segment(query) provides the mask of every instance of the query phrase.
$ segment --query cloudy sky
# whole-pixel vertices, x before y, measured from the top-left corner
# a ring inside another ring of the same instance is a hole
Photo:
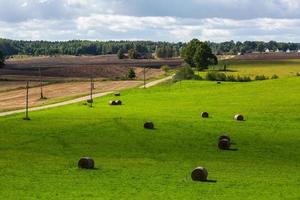
[[[130,40],[179,41],[187,41],[193,38],[218,42],[232,40],[238,41],[253,40],[260,40],[267,41],[272,40],[283,41],[300,42],[300,0],[0,0],[0,37],[4,38],[28,40],[66,40],[77,39],[100,40],[119,40],[123,39]]]

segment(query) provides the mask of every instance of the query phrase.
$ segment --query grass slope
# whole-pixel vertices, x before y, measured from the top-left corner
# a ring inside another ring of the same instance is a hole
[[[223,199],[298,199],[300,195],[299,187],[300,181],[300,139],[299,135],[300,123],[300,97],[299,90],[300,78],[293,78],[247,83],[223,83],[219,85],[213,82],[188,81],[171,85],[167,84],[146,90],[134,89],[123,92],[121,99],[125,104],[120,107],[111,107],[106,104],[113,96],[97,99],[94,108],[89,108],[81,103],[59,108],[31,113],[32,121],[23,121],[21,115],[0,118],[0,194],[3,199]],[[209,171],[209,179],[217,181],[216,183],[201,183],[190,181],[190,171],[197,166],[205,166]],[[223,133],[229,133],[236,144],[237,151],[221,151],[216,148],[217,137]],[[87,155],[93,157],[96,163],[97,170],[81,170],[76,167],[79,157]],[[152,131],[144,130],[142,126],[145,120],[154,120],[157,129]],[[235,122],[232,116],[237,113],[243,113],[246,117],[246,122]],[[208,119],[200,119],[200,111],[209,111],[212,117]]]

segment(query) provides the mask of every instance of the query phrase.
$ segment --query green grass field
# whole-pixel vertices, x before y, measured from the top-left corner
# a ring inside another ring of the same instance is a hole
[[[257,75],[264,75],[270,78],[275,74],[281,78],[288,77],[294,77],[298,72],[300,75],[300,59],[288,59],[286,60],[226,60],[220,61],[219,65],[213,68],[217,69],[222,68],[223,68],[224,63],[228,65],[227,69],[231,71],[225,73],[229,74],[246,76],[250,76],[252,78],[253,78]]]
[[[300,199],[300,171],[300,95],[299,91],[300,77],[244,83],[223,83],[218,86],[215,82],[197,81],[185,81],[174,84],[165,84],[149,89],[133,89],[122,92],[121,99],[125,104],[119,107],[110,107],[107,102],[115,97],[109,96],[97,99],[93,109],[80,103],[59,108],[31,113],[31,121],[23,121],[21,115],[0,118],[0,193],[2,199],[223,199],[274,199]],[[198,166],[205,166],[209,172],[209,180],[217,182],[193,182],[190,177],[191,170]],[[227,132],[235,143],[234,147],[238,151],[222,151],[217,148],[218,136]],[[77,168],[77,162],[81,156],[90,156],[94,158],[97,170],[81,170]],[[147,120],[153,120],[156,130],[144,130],[143,122]],[[233,116],[239,112],[245,115],[247,121],[239,122],[233,120]],[[208,111],[212,116],[208,119],[200,118],[201,111]]]

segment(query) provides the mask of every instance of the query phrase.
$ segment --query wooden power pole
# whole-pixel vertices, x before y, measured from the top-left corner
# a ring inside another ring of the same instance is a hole
[[[40,99],[45,99],[44,95],[43,94],[43,83],[41,69],[39,66],[39,70],[40,82]]]
[[[144,77],[144,89],[146,89],[146,67],[144,67],[144,73],[143,71]]]
[[[29,108],[29,81],[27,81],[26,86],[26,97],[25,108],[26,106],[25,111],[25,116],[24,120],[30,120],[29,115],[28,106]]]
[[[93,77],[91,77],[90,82],[90,105],[92,108],[93,104],[93,92],[94,86]]]

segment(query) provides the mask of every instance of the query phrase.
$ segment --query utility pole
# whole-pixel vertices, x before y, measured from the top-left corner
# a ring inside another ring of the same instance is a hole
[[[26,104],[25,102],[26,106],[25,111],[25,116],[24,120],[30,120],[28,111],[29,101],[29,81],[27,81],[26,88]]]
[[[40,82],[40,99],[45,99],[44,95],[43,94],[43,83],[41,69],[39,66],[39,70]]]
[[[143,70],[144,78],[144,89],[146,89],[146,67],[144,65],[144,72]]]
[[[90,84],[90,102],[91,106],[90,104],[91,108],[93,105],[93,93],[94,85],[93,78],[91,75]]]

